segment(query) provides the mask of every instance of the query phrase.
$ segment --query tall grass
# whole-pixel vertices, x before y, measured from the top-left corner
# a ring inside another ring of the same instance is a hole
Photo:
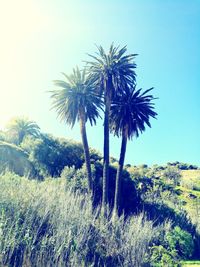
[[[148,259],[147,254],[149,245],[160,233],[162,227],[153,227],[153,222],[147,220],[143,214],[131,217],[125,220],[123,216],[114,221],[110,220],[106,220],[99,215],[98,209],[93,211],[91,203],[87,195],[74,194],[67,186],[64,179],[47,179],[42,182],[31,180],[8,173],[0,177],[0,266],[31,266],[35,267],[76,266],[131,266],[138,267],[143,265]]]

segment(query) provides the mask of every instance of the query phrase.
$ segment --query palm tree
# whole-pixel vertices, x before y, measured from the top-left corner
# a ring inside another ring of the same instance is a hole
[[[25,117],[16,117],[12,119],[11,119],[8,124],[6,128],[7,128],[7,132],[10,137],[15,140],[14,143],[19,144],[17,145],[21,144],[25,136],[30,135],[36,137],[38,137],[40,134],[40,128],[37,124],[36,122],[32,121]]]
[[[58,80],[54,81],[55,85],[62,88],[49,92],[52,94],[51,97],[53,99],[53,103],[52,108],[56,109],[58,116],[61,120],[68,124],[73,128],[76,121],[79,121],[85,159],[89,191],[92,192],[92,178],[91,169],[89,148],[87,139],[86,128],[86,123],[88,119],[91,125],[96,124],[96,120],[99,116],[99,111],[102,107],[102,103],[101,99],[97,93],[95,93],[94,81],[88,76],[86,74],[85,70],[81,72],[77,67],[70,76],[63,73],[67,81]]]
[[[134,136],[138,137],[141,132],[145,131],[145,125],[152,127],[149,121],[150,117],[155,118],[157,114],[154,110],[154,103],[151,101],[155,99],[151,94],[147,94],[154,88],[151,88],[142,93],[141,89],[137,90],[135,85],[134,87],[127,87],[123,93],[116,96],[111,106],[111,132],[118,136],[122,136],[120,156],[118,164],[116,179],[115,195],[114,206],[114,215],[118,214],[119,202],[120,204],[121,182],[121,176],[123,169],[126,150],[127,140],[132,138]]]
[[[114,95],[117,91],[122,90],[125,86],[134,84],[136,75],[134,71],[136,67],[134,60],[136,54],[132,54],[128,55],[125,54],[127,50],[126,47],[121,48],[116,47],[112,44],[107,55],[102,46],[97,47],[98,49],[97,56],[89,55],[94,61],[87,62],[89,71],[94,78],[97,84],[97,88],[100,94],[100,95],[104,94],[104,103],[105,107],[104,116],[104,155],[103,178],[103,188],[102,205],[104,216],[108,215],[107,214],[108,194],[109,168],[109,124],[110,110],[112,99]]]

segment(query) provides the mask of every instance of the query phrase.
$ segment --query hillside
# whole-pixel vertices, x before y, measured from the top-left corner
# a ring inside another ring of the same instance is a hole
[[[76,172],[70,169],[65,169],[65,171],[60,179],[46,179],[41,182],[34,180],[29,180],[25,177],[20,177],[11,173],[0,176],[0,207],[1,211],[0,216],[0,263],[6,266],[42,266],[134,266],[138,267],[143,266],[166,266],[173,267],[178,266],[177,264],[180,258],[188,259],[192,256],[194,245],[197,245],[192,240],[192,236],[197,238],[196,233],[191,234],[194,230],[186,220],[180,217],[181,213],[177,213],[176,217],[170,222],[168,220],[158,224],[148,218],[151,211],[146,209],[146,214],[142,213],[133,215],[125,219],[123,216],[114,220],[111,218],[106,220],[98,215],[98,210],[93,212],[90,200],[86,194],[78,194],[77,190],[75,195],[72,190],[76,188],[80,189],[85,185],[80,183],[80,179],[85,179],[82,175],[84,171],[83,169]],[[180,219],[183,220],[184,225],[189,231],[183,230],[179,227]],[[179,252],[177,253],[174,246],[179,247]],[[165,205],[159,212],[163,212],[166,207]],[[180,196],[184,195],[187,189],[183,187],[186,190]],[[173,201],[172,197],[169,201]]]
[[[195,190],[200,191],[200,170],[183,170],[181,171],[182,181],[185,186]]]
[[[183,260],[199,259],[200,241],[200,171],[197,166],[179,162],[169,163],[163,166],[155,165],[150,167],[146,165],[134,166],[127,164],[122,172],[121,191],[121,199],[119,209],[119,216],[113,213],[115,186],[118,162],[114,157],[110,159],[109,173],[110,177],[108,187],[109,216],[105,219],[101,212],[103,165],[102,155],[93,149],[90,149],[92,174],[94,187],[92,200],[88,193],[86,167],[84,163],[83,146],[71,140],[61,139],[45,134],[36,138],[28,136],[18,145],[0,140],[0,160],[1,164],[0,179],[0,266],[26,267],[39,266],[122,266],[175,267]]]
[[[36,172],[34,167],[32,163],[29,159],[29,154],[21,148],[20,147],[10,143],[5,142],[0,140],[0,173],[5,171],[5,169],[15,172],[22,176],[25,175],[36,176]]]
[[[193,223],[197,225],[198,230],[200,230],[200,181],[200,170],[185,170],[181,171],[181,173],[182,178],[181,179],[181,186],[179,187],[181,191],[180,199],[184,201],[184,207],[187,211],[191,218],[193,222]]]

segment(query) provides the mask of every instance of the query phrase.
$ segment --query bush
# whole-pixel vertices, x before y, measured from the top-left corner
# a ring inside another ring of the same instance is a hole
[[[139,207],[140,201],[140,197],[136,190],[134,181],[130,177],[128,172],[124,171],[122,176],[121,195],[120,207],[119,207],[121,215],[123,212],[126,216],[136,211]],[[62,178],[66,179],[67,184],[68,188],[70,187],[74,192],[79,191],[77,192],[86,193],[87,191],[87,179],[85,165],[83,167],[77,170],[73,167],[74,168],[65,167],[61,174]],[[93,179],[94,189],[93,187],[94,193],[93,206],[96,207],[101,204],[102,190],[102,185],[103,167],[102,163],[98,161],[91,165],[92,169]],[[108,193],[110,208],[112,209],[114,203],[115,185],[116,174],[117,170],[115,166],[110,166],[109,171],[110,176],[109,179],[109,187],[108,185],[109,195]]]
[[[180,170],[194,170],[198,169],[198,166],[190,164],[185,163],[181,163],[177,161],[175,162],[170,163],[170,162],[166,164],[169,166],[175,166]]]
[[[159,246],[154,246],[151,248],[151,252],[150,265],[154,267],[178,267],[180,266],[180,262],[177,258],[177,255],[175,251],[171,251],[167,249],[161,245],[157,245]]]
[[[180,179],[181,177],[180,172],[177,167],[170,166],[168,167],[163,171],[162,176],[165,180],[171,183],[175,186],[179,185],[180,183]]]
[[[46,134],[36,139],[30,136],[26,138],[21,145],[25,151],[26,150],[28,152],[30,161],[31,161],[40,173],[40,175],[45,176],[59,177],[61,173],[65,166],[79,168],[83,165],[84,160],[82,144],[77,143],[70,140],[62,139],[55,138]]]
[[[180,266],[180,261],[183,259],[187,259],[191,257],[194,251],[194,243],[192,239],[192,237],[188,232],[181,229],[180,227],[176,226],[175,228],[170,231],[164,233],[164,236],[161,236],[160,243],[151,247],[150,252],[150,258],[151,266],[156,267],[176,267]]]
[[[186,259],[191,258],[192,254],[193,256],[194,248],[194,243],[191,234],[186,231],[182,230],[180,227],[176,226],[173,230],[166,235],[166,239],[168,246],[171,251],[175,250],[182,259]]]

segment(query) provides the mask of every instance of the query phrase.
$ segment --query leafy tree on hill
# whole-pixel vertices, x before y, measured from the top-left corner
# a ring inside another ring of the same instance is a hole
[[[104,158],[103,181],[103,190],[102,205],[104,216],[106,216],[106,212],[108,201],[108,194],[109,172],[109,129],[110,109],[112,100],[114,96],[117,91],[123,91],[126,86],[134,84],[136,75],[134,71],[136,67],[134,60],[136,54],[132,54],[126,55],[127,48],[125,47],[122,48],[116,47],[112,44],[110,48],[108,53],[106,53],[102,46],[97,47],[98,49],[97,56],[89,55],[93,61],[88,61],[88,69],[94,78],[97,84],[97,88],[100,94],[104,96],[105,113],[104,114]]]
[[[85,70],[81,72],[77,67],[70,76],[63,74],[67,81],[58,80],[54,81],[55,85],[61,88],[50,92],[53,102],[52,106],[57,112],[59,118],[66,123],[73,127],[76,121],[79,121],[85,159],[89,191],[92,192],[92,178],[90,158],[89,148],[88,143],[86,131],[86,123],[89,119],[91,125],[96,123],[96,120],[99,116],[99,111],[102,106],[102,102],[100,97],[95,91],[95,86],[94,81],[91,77],[87,76]]]
[[[24,150],[28,152],[30,161],[34,164],[41,176],[46,176],[59,177],[61,173],[65,166],[71,167],[73,166],[77,169],[82,167],[84,160],[83,148],[81,144],[74,142],[71,140],[61,139],[55,138],[48,134],[44,134],[39,138],[35,139],[29,136],[23,142],[21,146]]]
[[[121,177],[123,169],[126,150],[127,142],[128,139],[132,139],[134,136],[138,137],[141,132],[145,131],[145,125],[152,127],[149,121],[151,117],[155,118],[157,114],[154,110],[154,103],[151,101],[155,99],[152,95],[147,94],[152,90],[152,88],[145,91],[146,92],[141,92],[141,89],[137,90],[135,85],[134,87],[127,87],[123,93],[116,95],[111,106],[111,124],[111,130],[114,134],[118,136],[122,136],[121,149],[119,161],[116,178],[116,182],[114,210],[114,214],[117,214],[118,209],[120,200],[121,184]]]

